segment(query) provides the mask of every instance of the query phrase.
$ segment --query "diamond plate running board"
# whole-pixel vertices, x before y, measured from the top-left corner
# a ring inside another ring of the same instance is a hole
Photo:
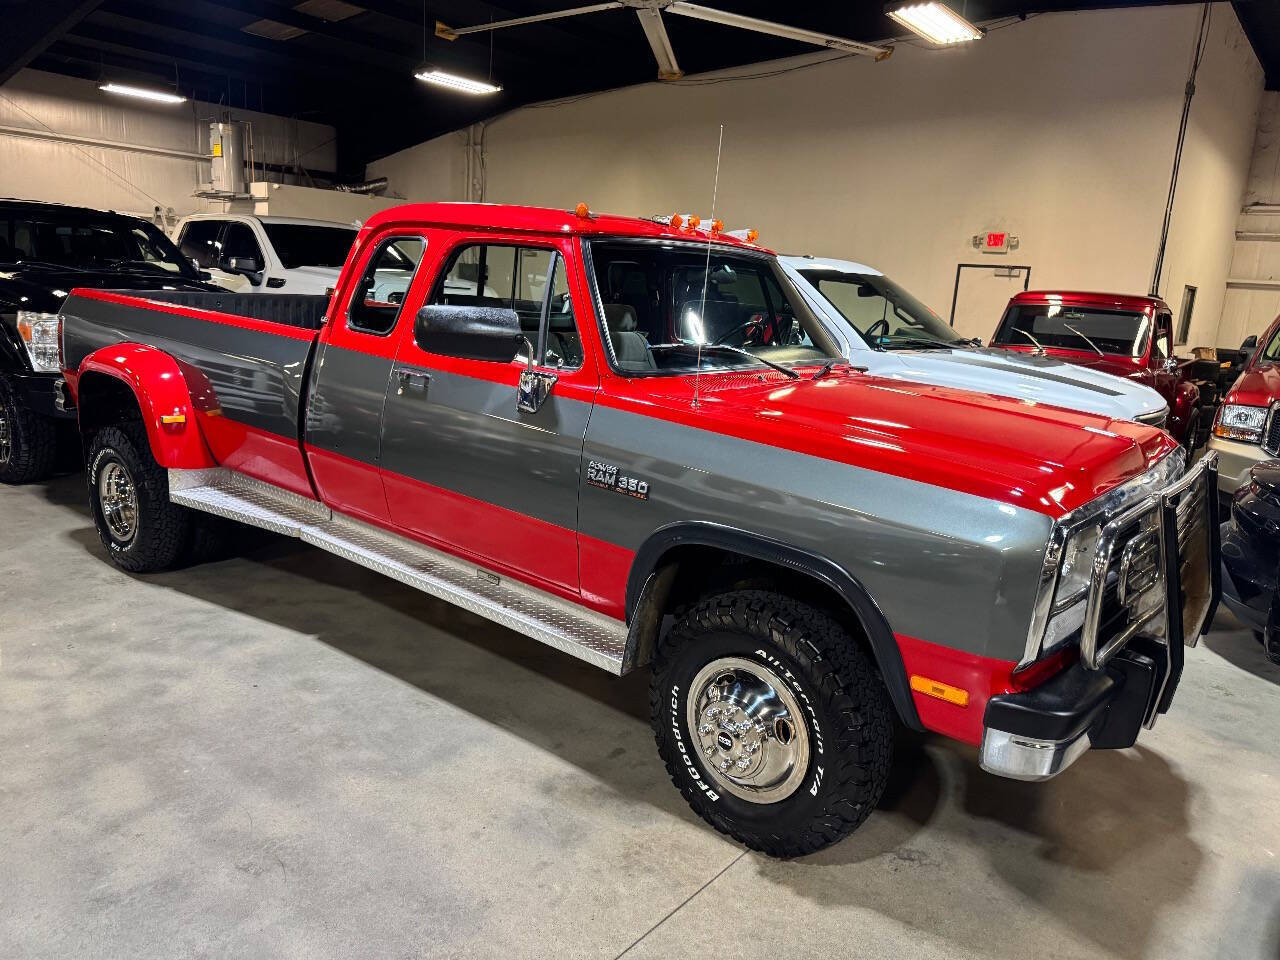
[[[626,624],[414,541],[333,511],[317,501],[223,468],[168,471],[171,502],[299,539],[486,618],[617,675],[623,674],[628,632]]]

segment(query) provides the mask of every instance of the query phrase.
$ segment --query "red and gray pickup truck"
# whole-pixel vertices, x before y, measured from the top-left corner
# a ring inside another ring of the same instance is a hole
[[[332,298],[75,291],[61,311],[63,364],[87,451],[90,500],[100,536],[114,562],[128,571],[157,571],[205,552],[228,519],[295,536],[615,673],[652,666],[651,709],[658,748],[677,787],[705,820],[753,848],[788,857],[821,848],[854,830],[877,805],[888,775],[895,721],[975,745],[988,772],[1030,780],[1054,776],[1090,748],[1125,748],[1171,704],[1188,646],[1200,637],[1221,594],[1213,457],[1188,470],[1182,449],[1158,428],[1019,401],[871,376],[848,363],[767,250],[714,232],[589,212],[430,203],[380,212],[361,231]],[[393,298],[379,299],[379,270],[407,262],[413,275]],[[758,331],[742,346],[729,343],[745,328]]]
[[[1206,437],[1212,412],[1201,409],[1200,389],[1191,380],[1192,361],[1175,357],[1170,307],[1159,297],[1087,292],[1049,291],[1028,291],[1013,296],[990,342],[990,346],[1051,357],[1142,383],[1164,396],[1170,410],[1163,426],[1190,451],[1197,450]]]

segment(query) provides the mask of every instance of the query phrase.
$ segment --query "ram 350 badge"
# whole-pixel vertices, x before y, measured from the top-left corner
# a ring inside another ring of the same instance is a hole
[[[632,476],[621,474],[617,466],[592,460],[588,462],[587,481],[591,485],[610,490],[641,500],[647,500],[649,495],[649,483]]]

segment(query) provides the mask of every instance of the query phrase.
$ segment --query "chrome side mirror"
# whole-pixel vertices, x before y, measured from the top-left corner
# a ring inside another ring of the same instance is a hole
[[[523,347],[523,351],[527,358],[527,365],[520,375],[517,393],[517,407],[520,412],[537,413],[550,394],[552,388],[558,378],[556,374],[535,369],[534,361],[535,351],[529,339],[523,336],[518,339]]]
[[[1175,358],[1171,357],[1164,360],[1162,366],[1163,371],[1167,373],[1173,373],[1179,368],[1179,361]]]

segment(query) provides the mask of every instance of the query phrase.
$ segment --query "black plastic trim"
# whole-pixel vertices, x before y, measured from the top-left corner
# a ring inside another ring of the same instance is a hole
[[[865,632],[893,703],[903,723],[915,730],[923,730],[909,687],[906,671],[896,639],[883,613],[859,581],[833,561],[766,536],[707,521],[688,521],[669,525],[654,532],[642,545],[635,555],[626,587],[627,622],[632,623],[646,583],[669,550],[681,546],[707,546],[772,563],[818,580],[841,596],[853,611]]]

